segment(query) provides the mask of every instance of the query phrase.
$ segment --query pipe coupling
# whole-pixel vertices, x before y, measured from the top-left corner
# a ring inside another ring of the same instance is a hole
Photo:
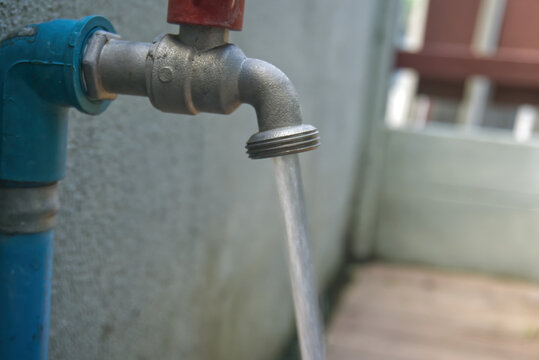
[[[175,35],[167,34],[156,39],[149,50],[146,65],[146,80],[148,95],[154,107],[162,111],[167,112],[193,115],[202,112],[228,114],[232,112],[241,104],[238,87],[238,79],[242,62],[247,58],[237,46],[230,44],[224,44],[202,51],[185,43],[181,37]]]
[[[19,234],[38,233],[54,228],[56,215],[59,210],[60,205],[56,183],[51,185],[40,187],[0,187],[0,231],[6,233]]]

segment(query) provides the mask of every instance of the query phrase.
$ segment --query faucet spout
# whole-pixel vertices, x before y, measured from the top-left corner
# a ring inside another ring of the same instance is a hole
[[[250,137],[246,146],[249,157],[254,159],[280,156],[312,150],[319,146],[319,140],[318,130],[311,125],[303,124],[302,115],[298,94],[289,78],[278,68],[262,60],[246,58],[242,65],[239,77],[239,90],[240,100],[253,106],[257,115],[259,132]]]

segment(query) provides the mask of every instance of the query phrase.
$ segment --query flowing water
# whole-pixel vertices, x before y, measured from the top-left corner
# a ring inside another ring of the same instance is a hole
[[[325,360],[325,350],[322,324],[318,302],[313,263],[311,257],[310,241],[306,222],[305,207],[298,155],[295,154],[274,158],[278,189],[285,219],[290,276],[296,317],[296,323],[302,356],[302,360]]]

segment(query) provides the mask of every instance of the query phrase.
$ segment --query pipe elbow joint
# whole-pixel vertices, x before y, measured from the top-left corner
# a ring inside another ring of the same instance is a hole
[[[92,16],[77,21],[62,19],[24,27],[9,35],[0,42],[0,133],[0,181],[46,183],[57,181],[63,177],[65,172],[65,156],[67,140],[67,107],[74,107],[85,113],[97,114],[105,110],[108,105],[108,101],[94,101],[86,96],[81,74],[81,61],[87,40],[95,30],[100,29],[113,32],[114,28],[104,17]]]
[[[255,109],[258,121],[259,132],[250,137],[246,146],[249,157],[255,159],[280,156],[312,150],[318,147],[320,140],[318,130],[311,125],[303,124],[301,108],[298,95],[291,81],[280,69],[262,60],[248,58],[243,61],[239,75],[238,84],[240,98],[242,102],[252,105]]]
[[[238,83],[240,100],[253,106],[256,112],[260,131],[264,131],[282,127],[302,125],[302,117],[298,94],[289,78],[279,69],[271,64],[261,60],[248,58],[242,62]]]

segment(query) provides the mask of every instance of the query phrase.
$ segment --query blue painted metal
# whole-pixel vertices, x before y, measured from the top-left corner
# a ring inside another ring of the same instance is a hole
[[[49,321],[49,314],[52,268],[53,238],[53,230],[41,233],[12,235],[0,233],[0,359],[4,360],[27,359],[47,359]]]
[[[99,29],[115,32],[109,21],[100,16],[86,17],[80,21],[61,19],[45,23],[27,26],[10,35],[0,43],[0,180],[21,182],[44,183],[57,181],[65,176],[65,167],[67,132],[67,109],[71,106],[90,114],[98,114],[105,110],[109,101],[93,101],[85,95],[81,74],[81,61],[86,42],[93,32]]]
[[[39,186],[55,182],[64,178],[67,140],[67,111],[69,107],[74,107],[85,113],[99,114],[109,106],[109,101],[93,101],[85,95],[81,72],[82,57],[86,42],[95,30],[102,29],[114,33],[112,25],[104,17],[94,16],[77,21],[61,19],[45,23],[27,26],[8,36],[0,42],[0,186],[18,187]],[[50,294],[52,267],[53,231],[49,231],[32,234],[9,234],[0,231],[0,360],[47,360]]]

